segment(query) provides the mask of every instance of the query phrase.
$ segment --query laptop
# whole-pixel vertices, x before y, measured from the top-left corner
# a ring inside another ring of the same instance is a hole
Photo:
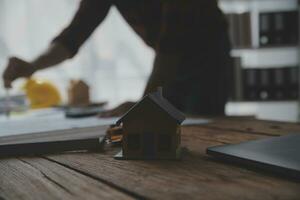
[[[207,149],[207,154],[215,157],[218,159],[243,165],[248,167],[252,167],[260,169],[299,180],[300,180],[300,134],[289,134],[289,135],[258,140],[240,143],[241,144],[223,145],[219,146],[211,147]]]

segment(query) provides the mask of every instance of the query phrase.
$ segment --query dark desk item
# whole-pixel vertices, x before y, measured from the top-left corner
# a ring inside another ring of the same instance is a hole
[[[220,159],[231,162],[239,163],[248,166],[258,168],[275,173],[286,176],[295,178],[300,180],[300,134],[293,134],[289,135],[253,141],[230,145],[225,145],[207,148],[207,152],[208,154]]]
[[[10,144],[0,145],[0,157],[22,156],[25,155],[36,155],[49,154],[66,152],[71,151],[80,151],[84,150],[97,151],[101,151],[103,147],[104,141],[104,137],[96,138],[98,137],[94,137],[92,138],[78,139],[66,140],[48,141],[42,142],[24,143]]]
[[[67,108],[65,112],[65,116],[68,118],[78,118],[94,116],[98,114],[102,111],[104,110],[102,106],[100,107],[75,107]]]

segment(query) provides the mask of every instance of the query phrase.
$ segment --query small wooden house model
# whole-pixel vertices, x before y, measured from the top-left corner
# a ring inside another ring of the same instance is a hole
[[[70,85],[68,89],[68,104],[71,106],[85,106],[89,105],[90,102],[89,87],[84,81],[80,80],[71,80]]]
[[[122,117],[117,121],[117,125],[122,125],[123,131],[122,151],[114,157],[117,159],[178,159],[180,155],[181,128],[180,124],[185,120],[185,116],[164,98],[163,99],[161,88],[157,92],[151,93],[146,96],[134,106]]]

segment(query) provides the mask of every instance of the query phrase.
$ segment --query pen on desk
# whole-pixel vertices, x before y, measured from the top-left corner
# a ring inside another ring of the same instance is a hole
[[[11,108],[10,103],[11,105],[10,99],[11,101],[10,96],[9,89],[6,89],[5,99],[6,107],[5,113],[8,119],[10,116],[10,106]]]

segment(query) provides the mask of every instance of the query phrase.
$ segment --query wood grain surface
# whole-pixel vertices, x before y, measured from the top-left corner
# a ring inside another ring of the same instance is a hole
[[[182,128],[182,146],[186,147],[182,161],[122,161],[113,159],[113,155],[120,150],[116,147],[107,147],[105,153],[72,153],[57,155],[47,155],[37,158],[16,158],[0,160],[0,198],[7,199],[132,199],[250,199],[261,199],[265,200],[272,199],[300,199],[300,183],[296,181],[259,171],[228,163],[224,163],[206,155],[206,147],[222,144],[229,144],[269,137],[274,137],[292,132],[300,132],[300,124],[295,124],[256,120],[252,119],[215,119],[211,124],[196,126],[187,126]]]
[[[19,159],[9,159],[1,160],[0,165],[0,195],[2,199],[36,199],[38,200],[57,199],[133,199],[127,195],[114,189],[107,185],[75,171],[49,161],[47,159],[35,158],[21,158]]]

